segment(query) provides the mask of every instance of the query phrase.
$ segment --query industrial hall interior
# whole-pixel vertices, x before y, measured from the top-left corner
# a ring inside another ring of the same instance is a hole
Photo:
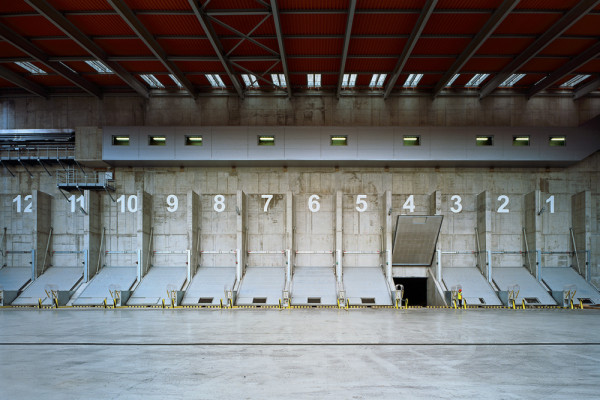
[[[600,0],[0,0],[0,358],[0,398],[159,398],[166,393],[191,398],[333,398],[451,398],[461,395],[473,398],[595,398],[599,395],[600,325]],[[110,376],[129,362],[128,374]]]

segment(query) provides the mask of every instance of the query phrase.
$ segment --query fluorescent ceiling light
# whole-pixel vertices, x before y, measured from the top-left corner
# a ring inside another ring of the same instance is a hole
[[[412,88],[416,87],[423,76],[423,74],[410,74],[407,79],[403,85],[403,87],[410,87]]]
[[[565,137],[551,137],[550,140],[553,141],[565,141]]]
[[[307,74],[307,80],[309,89],[310,88],[320,88],[321,86],[321,74]]]
[[[225,88],[225,85],[221,78],[218,74],[205,74],[205,76],[213,88]]]
[[[185,136],[185,140],[186,146],[202,146],[203,142],[203,140],[202,136]]]
[[[258,138],[258,145],[261,146],[274,146],[275,144],[275,137],[273,136],[269,136],[259,135]]]
[[[151,88],[158,89],[162,89],[165,87],[164,86],[154,75],[150,74],[141,74],[140,76]]]
[[[119,141],[128,141],[129,139],[129,137],[114,137],[114,140]]]
[[[446,85],[446,87],[450,87],[456,80],[460,75],[461,74],[455,74]]]
[[[572,88],[574,87],[585,80],[591,76],[589,75],[576,75],[576,76],[564,83],[559,86],[562,88]]]
[[[529,141],[529,137],[515,137],[514,140],[519,141]]]
[[[525,76],[527,74],[512,74],[503,82],[498,86],[502,87],[511,87]]]
[[[467,83],[464,87],[477,87],[491,74],[475,74]]]
[[[259,88],[259,84],[257,80],[256,76],[248,74],[242,74],[242,78],[247,88]]]
[[[103,63],[102,62],[93,60],[94,61],[85,61],[86,65],[87,64],[95,70],[100,74],[113,74],[113,71],[109,68]]]
[[[177,85],[179,89],[183,89],[183,86],[179,81],[173,74],[169,74],[169,76],[173,82]]]
[[[15,65],[16,64],[29,72],[34,75],[45,75],[48,73],[30,62],[15,62]]]
[[[282,88],[286,88],[287,86],[285,76],[284,74],[271,74],[271,77],[274,84]]]

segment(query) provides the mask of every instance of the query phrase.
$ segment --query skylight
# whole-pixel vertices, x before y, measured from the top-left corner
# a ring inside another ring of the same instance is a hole
[[[307,74],[308,87],[311,88],[320,88],[321,86],[321,74]]]
[[[205,76],[213,88],[225,88],[225,85],[221,78],[218,74],[206,74]],[[245,83],[245,78],[244,81]]]
[[[356,83],[357,75],[358,74],[344,74],[343,77],[342,83],[342,87],[347,88],[354,88]]]
[[[464,87],[477,87],[490,75],[488,74],[475,74],[467,83]]]
[[[164,88],[164,86],[154,75],[150,74],[141,74],[140,77],[152,88],[156,89],[160,89]]]
[[[412,88],[416,87],[423,76],[423,74],[410,74],[407,79],[403,85],[403,87],[410,87]]]
[[[242,78],[247,87],[252,88],[259,88],[259,84],[257,80],[256,76],[248,74],[241,74]]]
[[[513,85],[523,78],[527,74],[512,74],[503,82],[498,86],[503,87],[513,87]]]
[[[562,88],[572,88],[582,82],[586,79],[590,77],[590,75],[576,75],[576,76],[564,83],[559,86]]]
[[[86,65],[87,64],[95,70],[100,74],[113,74],[113,71],[109,68],[103,63],[99,61],[85,61]]]
[[[30,62],[16,62],[14,63],[23,68],[29,72],[34,75],[45,75],[48,73]]]
[[[456,80],[460,75],[461,74],[455,74],[446,85],[446,87],[450,87]]]
[[[285,76],[284,74],[271,74],[272,80],[274,84],[282,88],[286,88],[287,86]]]
[[[169,74],[169,76],[173,82],[177,85],[179,89],[183,89],[183,86],[179,81],[173,74]]]
[[[373,74],[369,85],[370,88],[383,87],[383,84],[387,76],[387,74]]]

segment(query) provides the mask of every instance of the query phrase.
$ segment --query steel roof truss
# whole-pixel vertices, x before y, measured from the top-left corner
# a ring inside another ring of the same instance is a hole
[[[291,82],[289,78],[288,66],[287,65],[287,60],[281,27],[277,2],[276,0],[271,0],[271,8],[276,34],[279,49],[279,53],[283,71],[286,81],[286,85],[288,96],[288,98],[291,98],[292,94]]]
[[[573,99],[576,100],[586,95],[599,88],[600,88],[600,76],[599,74],[596,78],[589,82],[576,89],[573,96]]]
[[[270,14],[264,17],[259,23],[255,25],[247,35],[249,36],[265,22],[270,16]],[[233,51],[242,43],[247,39],[245,37],[241,39],[227,52],[226,56],[230,56]]]
[[[0,66],[0,77],[32,93],[44,98],[48,98],[48,93],[44,87],[34,82],[29,80],[17,73],[3,66]]]
[[[214,22],[220,25],[234,33],[239,36],[246,39],[247,40],[271,53],[275,55],[279,55],[278,53],[267,46],[257,41],[245,34],[239,31],[225,23],[216,18],[208,16],[209,19]]]
[[[231,62],[233,65],[250,75],[251,75],[262,81],[270,86],[272,86],[284,91],[286,90],[286,89],[263,77],[265,75],[269,73],[275,66],[279,64],[279,60],[272,65],[261,75],[257,74],[242,66],[234,62]],[[285,83],[289,85],[289,81]]]
[[[342,87],[343,76],[345,71],[345,66],[348,54],[349,42],[350,42],[352,26],[355,13],[356,5],[357,0],[350,0],[350,3],[348,11],[346,28],[343,47],[341,64],[340,65],[340,69],[336,93],[337,98],[339,98]]]

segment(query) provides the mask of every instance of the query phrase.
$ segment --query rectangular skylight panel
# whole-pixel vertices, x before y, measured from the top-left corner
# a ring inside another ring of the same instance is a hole
[[[347,88],[351,88],[355,87],[356,83],[357,74],[344,74],[343,77],[342,83],[342,87]]]
[[[140,77],[152,88],[156,89],[160,89],[164,88],[164,86],[154,75],[150,74],[141,74]]]
[[[254,75],[246,74],[242,74],[242,78],[247,87],[256,88],[260,87],[259,86],[257,79]]]
[[[342,83],[342,87],[348,87],[349,74],[344,74],[343,77]]]
[[[183,86],[179,81],[173,74],[169,74],[169,76],[173,82],[177,85],[180,90],[181,88],[182,90]]]
[[[446,85],[446,87],[450,87],[456,80],[460,75],[461,74],[455,74],[451,79]]]
[[[403,85],[403,87],[416,87],[423,76],[423,74],[410,74],[409,76]]]
[[[373,74],[370,82],[369,85],[370,88],[373,88],[377,86],[377,82],[379,77],[379,74]]]
[[[280,87],[284,88],[287,86],[286,83],[285,75],[283,74],[271,74],[272,80],[275,85]]]
[[[377,81],[377,85],[378,87],[382,87],[385,80],[387,76],[387,74],[379,74],[379,77]]]
[[[45,75],[48,73],[30,62],[16,62],[14,63],[23,68],[32,74],[37,75]]]
[[[218,74],[205,74],[205,76],[213,88],[225,88],[225,85],[221,78]]]
[[[280,84],[278,74],[271,74],[272,80],[275,85],[279,86]]]
[[[498,86],[502,87],[511,87],[525,76],[525,74],[513,74],[510,76],[503,82]]]
[[[109,68],[103,63],[102,62],[93,60],[94,61],[84,61],[97,72],[101,74],[113,74],[113,71]]]
[[[307,74],[307,79],[308,87],[311,88],[320,88],[321,86],[321,74]]]
[[[576,75],[576,76],[559,86],[562,88],[572,88],[574,87],[585,80],[591,76],[589,75]]]
[[[350,74],[349,85],[351,87],[355,87],[356,85],[357,74]]]
[[[468,87],[477,87],[490,75],[488,74],[475,74],[469,81],[465,86]]]

